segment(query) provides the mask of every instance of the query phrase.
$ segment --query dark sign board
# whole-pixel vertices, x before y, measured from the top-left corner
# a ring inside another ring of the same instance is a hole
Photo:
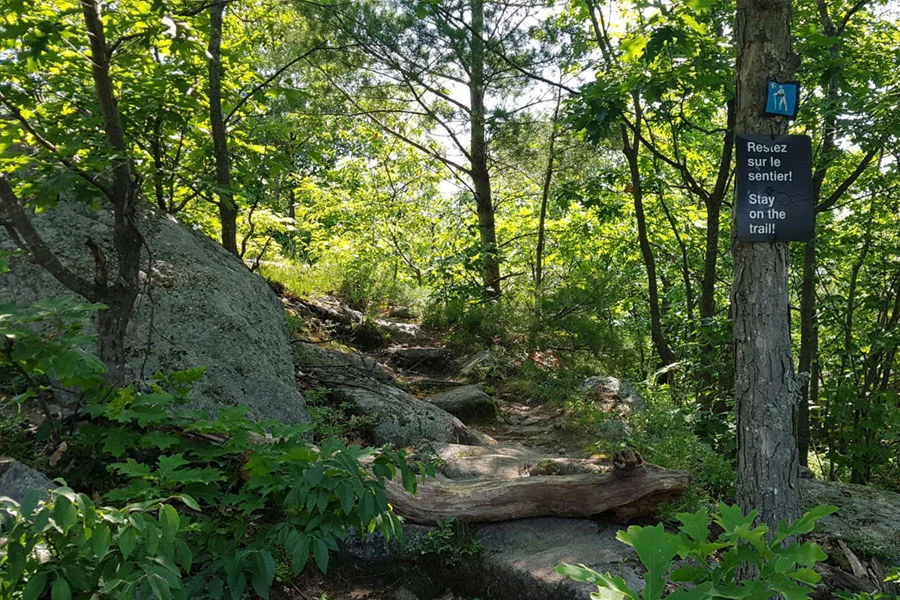
[[[814,237],[815,214],[811,171],[812,167],[811,142],[807,135],[736,135],[736,153],[737,239],[741,241],[759,242],[808,241]]]

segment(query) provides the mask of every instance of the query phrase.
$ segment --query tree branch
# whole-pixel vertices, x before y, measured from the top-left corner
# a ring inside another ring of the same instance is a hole
[[[34,228],[20,201],[10,185],[6,176],[0,175],[0,212],[3,218],[2,224],[9,233],[17,245],[28,253],[34,262],[48,271],[63,285],[92,302],[99,301],[95,288],[86,280],[64,265],[47,245]]]
[[[95,187],[108,197],[110,197],[112,192],[94,177],[78,168],[76,164],[61,155],[57,147],[51,142],[42,136],[29,122],[24,116],[19,108],[16,106],[0,91],[0,104],[2,104],[11,112],[13,116],[22,126],[35,140],[39,145],[53,153],[59,162],[74,174],[83,179]]]
[[[818,204],[816,208],[816,213],[820,213],[832,208],[844,193],[851,187],[867,168],[875,156],[879,151],[879,149],[873,149],[868,151],[858,164],[852,173],[830,194],[828,198]]]

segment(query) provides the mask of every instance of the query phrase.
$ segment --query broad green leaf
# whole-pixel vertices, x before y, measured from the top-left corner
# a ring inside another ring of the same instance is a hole
[[[22,598],[25,600],[37,600],[45,590],[48,576],[46,572],[41,571],[32,575],[24,589]]]
[[[326,543],[321,538],[314,538],[312,546],[313,546],[313,554],[316,564],[323,573],[326,573],[329,562],[329,552]]]
[[[69,583],[63,578],[58,577],[54,581],[51,588],[51,600],[71,600],[72,597],[71,590]]]
[[[110,528],[104,523],[102,523],[93,528],[91,540],[92,546],[95,556],[98,561],[103,559],[106,555],[109,549],[111,542]]]
[[[162,533],[164,537],[171,540],[175,538],[180,525],[180,519],[178,513],[171,505],[165,504],[160,507],[159,518],[162,529]]]
[[[644,576],[646,586],[643,593],[645,600],[659,600],[664,590],[666,575],[678,550],[679,541],[676,536],[666,533],[662,524],[650,527],[631,526],[625,531],[618,531],[617,539],[633,547],[647,570]]]
[[[118,546],[124,558],[127,559],[135,549],[137,545],[137,537],[135,529],[131,526],[125,526],[121,532],[118,539]]]

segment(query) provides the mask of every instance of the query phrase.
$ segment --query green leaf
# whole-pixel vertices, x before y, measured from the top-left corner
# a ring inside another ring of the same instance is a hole
[[[675,516],[682,524],[678,529],[700,544],[706,542],[709,536],[709,515],[706,509],[702,508],[694,513],[679,513]]]
[[[175,538],[180,525],[180,519],[176,510],[170,505],[162,505],[160,508],[159,518],[163,536],[167,539],[171,540]]]
[[[646,585],[643,593],[645,600],[659,600],[664,590],[666,575],[678,550],[679,541],[676,536],[666,533],[662,524],[651,527],[630,526],[626,531],[619,531],[616,538],[633,547],[647,570],[644,576]]]
[[[137,546],[137,538],[135,529],[130,526],[126,526],[122,532],[121,530],[118,540],[118,545],[123,556],[123,558],[127,559]]]
[[[256,556],[256,570],[254,571],[251,583],[256,593],[266,599],[269,599],[269,591],[274,580],[275,572],[275,563],[271,554],[265,550],[260,550]]]
[[[172,598],[171,589],[166,579],[156,573],[149,573],[146,578],[158,600],[171,600]]]
[[[119,474],[136,478],[148,478],[152,476],[152,472],[149,466],[146,465],[129,458],[123,463],[115,463],[111,465],[111,468],[118,472]]]
[[[48,576],[47,573],[42,571],[34,574],[29,580],[23,592],[23,600],[37,600],[42,594],[46,587],[47,580]]]
[[[309,542],[307,537],[303,536],[290,552],[290,559],[293,573],[298,574],[304,570],[309,557]]]
[[[78,521],[77,510],[71,501],[66,496],[57,496],[53,510],[53,519],[57,526],[65,533],[75,525]]]
[[[54,580],[51,589],[51,600],[71,600],[72,596],[69,584],[64,578],[58,578]]]
[[[329,561],[329,554],[327,544],[321,538],[315,538],[313,541],[313,554],[316,564],[323,573],[326,573]]]
[[[348,482],[341,482],[336,491],[344,514],[349,514],[352,510],[355,503],[355,499],[352,487]]]
[[[180,500],[187,506],[193,510],[200,511],[201,509],[198,503],[190,496],[186,494],[178,494],[172,497]]]
[[[109,549],[111,543],[111,539],[109,527],[104,523],[102,523],[93,529],[91,541],[93,550],[96,558],[98,561],[103,559],[106,555]]]
[[[37,507],[42,497],[42,493],[36,490],[32,490],[26,494],[22,500],[20,507],[19,506],[20,514],[24,517],[28,518]]]
[[[613,600],[621,600],[625,598],[632,600],[641,600],[641,596],[629,587],[622,577],[608,574],[601,574],[582,565],[561,564],[556,569],[558,573],[574,580],[598,585],[598,597]]]
[[[789,526],[779,522],[778,535],[775,541],[780,541],[791,535],[808,533],[813,530],[817,521],[838,511],[838,507],[830,505],[820,505],[808,511],[796,521]]]
[[[821,577],[813,568],[805,568],[796,570],[787,574],[787,576],[798,581],[814,586],[821,581]]]

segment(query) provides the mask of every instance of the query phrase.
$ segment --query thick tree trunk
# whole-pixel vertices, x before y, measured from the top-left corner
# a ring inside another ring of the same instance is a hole
[[[645,464],[624,472],[618,471],[603,475],[587,474],[552,476],[534,476],[511,480],[452,481],[444,478],[427,480],[419,484],[417,495],[409,495],[398,481],[387,481],[388,497],[396,512],[412,523],[431,524],[451,518],[464,522],[494,522],[541,516],[582,517],[613,511],[622,520],[653,515],[660,503],[678,496],[686,490],[689,480],[688,473]]]
[[[784,243],[747,243],[734,240],[734,266],[732,304],[734,315],[735,364],[735,392],[738,452],[737,499],[743,511],[758,510],[762,521],[774,532],[780,519],[794,520],[800,516],[798,451],[793,434],[794,416],[800,393],[793,369],[788,298],[788,245]],[[800,62],[791,51],[791,0],[738,0],[736,28],[737,67],[736,82],[736,133],[785,134],[788,128],[788,122],[781,118],[766,119],[761,116],[766,96],[766,78],[789,80]]]
[[[487,148],[484,99],[484,11],[483,0],[471,0],[472,24],[471,58],[469,88],[470,96],[471,123],[470,142],[471,174],[476,204],[480,240],[482,248],[482,273],[484,286],[489,295],[495,298],[501,296],[500,256],[497,242],[489,171],[487,163]]]
[[[218,203],[223,247],[236,256],[240,255],[237,245],[237,219],[238,211],[231,188],[230,165],[230,157],[227,144],[227,137],[222,108],[222,98],[221,81],[222,77],[221,54],[221,45],[224,13],[227,3],[218,1],[210,6],[210,38],[208,47],[209,103],[211,130],[213,140]]]

